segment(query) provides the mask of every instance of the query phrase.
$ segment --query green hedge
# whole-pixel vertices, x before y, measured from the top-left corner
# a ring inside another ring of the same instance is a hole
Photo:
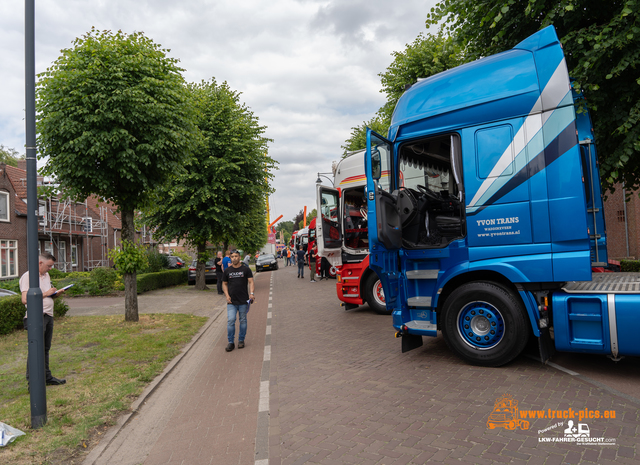
[[[624,272],[640,272],[640,261],[638,260],[621,260],[621,271]]]
[[[91,293],[107,293],[109,287],[114,285],[115,272],[105,269],[92,272],[90,277],[80,276],[73,277],[69,276],[55,283],[55,287],[61,287],[73,281],[78,283],[68,291],[74,290],[85,292],[85,289]],[[155,273],[150,273],[137,275],[137,290],[139,294],[152,290],[187,283],[188,268],[176,270],[168,270]],[[22,304],[20,295],[0,298],[0,335],[8,334],[16,329],[23,327],[23,320],[26,307]],[[56,318],[63,317],[70,309],[62,297],[54,299],[54,314]],[[92,288],[99,282],[96,289]]]
[[[160,272],[137,275],[137,290],[138,294],[152,290],[172,286],[183,284],[187,282],[188,268],[182,268],[184,269],[162,271]]]
[[[0,298],[0,335],[8,334],[17,329],[23,327],[23,319],[27,308],[22,303],[20,294],[15,296],[12,296]],[[69,311],[69,307],[62,298],[56,298],[54,301],[54,315],[56,318],[64,316]]]

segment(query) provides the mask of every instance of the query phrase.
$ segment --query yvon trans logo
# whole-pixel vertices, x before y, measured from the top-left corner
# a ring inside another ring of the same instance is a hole
[[[517,401],[510,394],[505,394],[495,401],[494,407],[487,421],[487,427],[493,429],[501,427],[509,430],[524,429],[529,429],[530,425],[529,419],[556,419],[561,420],[543,429],[538,430],[539,442],[561,442],[574,443],[580,445],[615,445],[615,438],[593,437],[589,424],[581,422],[585,419],[613,419],[617,416],[615,410],[606,410],[602,411],[589,409],[577,410],[570,409],[562,410],[519,410]],[[557,433],[562,433],[562,435],[550,436],[546,437],[541,435],[553,430]]]

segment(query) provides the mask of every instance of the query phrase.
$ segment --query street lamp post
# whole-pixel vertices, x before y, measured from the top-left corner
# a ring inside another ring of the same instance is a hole
[[[27,295],[28,353],[31,414],[31,424],[34,429],[40,428],[46,424],[47,420],[45,364],[43,324],[43,297],[39,282],[38,231],[37,169],[36,154],[35,92],[35,0],[25,0],[25,51],[26,149],[27,181],[27,243],[29,278],[29,288]]]
[[[330,181],[332,186],[336,187],[335,186],[333,180],[332,180],[327,176],[324,174],[333,174],[328,172],[327,173],[323,173],[319,172],[317,173],[318,177],[316,181],[316,184],[321,184],[322,182],[321,176],[322,177],[323,177]]]

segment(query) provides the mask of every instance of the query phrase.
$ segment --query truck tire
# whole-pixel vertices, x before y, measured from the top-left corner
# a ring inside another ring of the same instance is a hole
[[[494,283],[486,282],[473,282],[462,285],[449,296],[443,307],[441,328],[445,341],[451,350],[468,363],[475,365],[496,367],[508,363],[521,353],[529,339],[530,331],[526,312],[520,299],[512,292]]]
[[[390,315],[391,311],[387,310],[384,298],[384,293],[381,282],[377,275],[375,273],[371,273],[366,279],[364,283],[364,288],[362,289],[363,297],[370,307],[372,309],[378,314],[386,315]]]

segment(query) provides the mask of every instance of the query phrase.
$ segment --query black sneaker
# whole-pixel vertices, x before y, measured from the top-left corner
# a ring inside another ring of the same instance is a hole
[[[245,347],[245,345],[244,341],[239,341],[238,346],[239,349],[241,349]]]
[[[46,380],[46,385],[62,385],[66,383],[66,379],[60,379],[53,377],[51,378]]]
[[[234,350],[235,346],[234,343],[230,343],[226,346],[225,351],[229,352],[233,350]]]

